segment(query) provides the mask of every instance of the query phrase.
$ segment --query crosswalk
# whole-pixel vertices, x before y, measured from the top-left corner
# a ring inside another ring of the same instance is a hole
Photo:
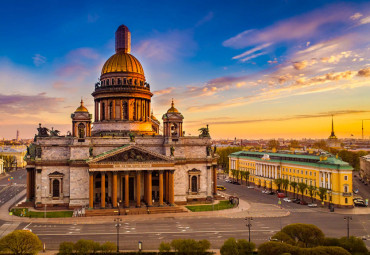
[[[0,238],[8,234],[13,231],[19,226],[20,222],[8,222],[4,223],[4,224],[0,226]]]

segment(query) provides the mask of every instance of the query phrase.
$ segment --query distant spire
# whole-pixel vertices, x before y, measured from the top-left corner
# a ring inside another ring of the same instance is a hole
[[[330,137],[332,138],[336,138],[334,131],[334,127],[333,118],[333,114],[332,117],[332,129]]]
[[[115,33],[115,48],[116,52],[119,52],[130,53],[131,49],[131,34],[127,26],[123,25],[120,25]]]
[[[171,107],[174,107],[174,101],[172,97],[172,100]]]

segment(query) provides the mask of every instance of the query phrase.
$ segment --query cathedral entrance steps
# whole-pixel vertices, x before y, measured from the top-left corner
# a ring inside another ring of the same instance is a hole
[[[86,210],[85,212],[85,216],[87,217],[100,216],[105,216],[124,215],[130,215],[149,214],[153,214],[172,213],[176,213],[187,212],[186,210],[180,207],[176,206],[166,206],[164,207],[149,207],[135,208],[113,209],[96,209]]]

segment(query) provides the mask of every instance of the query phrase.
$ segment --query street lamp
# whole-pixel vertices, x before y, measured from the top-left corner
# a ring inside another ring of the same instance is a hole
[[[116,222],[115,226],[117,230],[117,254],[119,251],[119,231],[121,224],[120,222],[122,222],[122,219],[118,218],[114,219],[115,223]]]
[[[349,223],[351,219],[352,221],[352,216],[346,216],[345,215],[344,220],[347,220],[347,241],[349,238]]]
[[[120,216],[120,205],[121,201],[120,199],[118,203],[117,201],[118,209],[118,213]]]
[[[328,209],[331,209],[332,193],[331,190],[328,190],[329,199],[328,203],[329,201],[328,205]]]
[[[253,219],[252,217],[246,217],[245,219],[247,222],[246,226],[248,227],[249,233],[248,239],[250,243],[250,229],[252,225],[251,222]]]

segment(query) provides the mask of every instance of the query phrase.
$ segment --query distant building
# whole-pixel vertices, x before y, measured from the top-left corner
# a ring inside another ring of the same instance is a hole
[[[274,180],[279,178],[289,180],[289,182],[305,183],[309,186],[311,185],[317,188],[322,187],[328,189],[328,194],[324,200],[327,203],[331,203],[338,207],[353,207],[352,180],[352,173],[353,169],[349,164],[334,156],[329,154],[322,155],[304,154],[292,154],[281,152],[276,153],[268,152],[238,151],[229,155],[229,161],[230,169],[229,174],[232,178],[232,170],[249,171],[249,181],[257,186],[272,190],[276,190],[279,188],[275,185]],[[294,191],[289,184],[287,191],[291,193]],[[307,189],[305,195],[309,202],[310,196]],[[317,192],[314,198],[319,199]],[[282,191],[284,187],[280,187]]]
[[[330,135],[327,141],[327,143],[328,147],[337,148],[341,148],[341,144],[337,137],[336,136],[334,132],[334,128],[333,117],[332,118],[332,130]]]
[[[17,167],[18,167],[22,168],[26,166],[26,161],[24,161],[24,156],[25,156],[27,151],[27,147],[24,145],[10,145],[12,146],[6,145],[7,146],[2,145],[4,146],[0,146],[0,158],[6,156],[14,156],[16,159]]]
[[[361,178],[368,182],[370,182],[370,154],[367,155],[360,158],[360,174]]]
[[[16,135],[16,141],[19,141],[20,140],[19,135],[19,130],[17,130]]]
[[[5,170],[4,172],[4,160],[2,159],[0,159],[0,174],[4,174]]]

